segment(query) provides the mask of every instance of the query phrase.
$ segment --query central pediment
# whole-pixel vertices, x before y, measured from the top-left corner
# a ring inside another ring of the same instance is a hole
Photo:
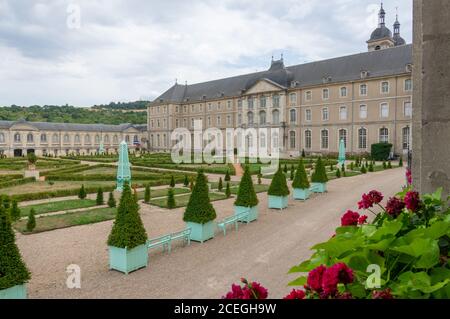
[[[263,78],[259,80],[251,87],[245,92],[245,95],[259,94],[263,93],[274,92],[282,91],[286,89],[286,88],[268,79]]]

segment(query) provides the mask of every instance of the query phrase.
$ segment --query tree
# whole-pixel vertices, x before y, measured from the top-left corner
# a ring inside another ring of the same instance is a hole
[[[189,180],[187,175],[185,175],[184,180],[183,186],[184,185],[186,187],[190,186],[189,185]]]
[[[173,175],[171,176],[170,187],[174,188],[176,184],[175,185],[175,180]]]
[[[103,205],[104,203],[103,193],[103,189],[100,187],[97,192],[96,200],[96,204],[99,205]]]
[[[221,192],[223,189],[223,184],[221,176],[219,179],[218,186],[218,190]]]
[[[11,220],[6,210],[3,206],[0,206],[0,290],[11,288],[18,285],[22,285],[29,281],[30,277],[30,274],[25,264],[22,259],[20,252],[15,242],[15,235],[11,225]]]
[[[227,182],[226,187],[225,194],[227,198],[230,198],[231,197],[231,193],[230,184],[231,183]]]
[[[32,232],[35,228],[36,226],[35,211],[33,207],[30,211],[28,218],[26,227],[28,232]]]
[[[300,160],[296,172],[292,186],[293,188],[300,189],[308,189],[310,186],[305,168],[303,162],[303,160]]]
[[[132,249],[138,246],[143,245],[147,242],[148,237],[139,214],[139,206],[132,193],[128,182],[125,182],[117,211],[116,218],[111,232],[108,239],[108,245],[114,247]]]
[[[341,178],[341,172],[339,168],[337,168],[336,173],[336,178]]]
[[[148,204],[149,202],[150,204],[151,195],[151,191],[150,186],[151,185],[147,184],[145,186],[144,198],[144,202]]]
[[[15,199],[14,201],[13,199],[12,204],[9,210],[10,215],[12,222],[17,221],[20,219],[21,215],[21,211],[19,207],[18,208],[18,203]]]
[[[168,190],[167,197],[167,207],[168,209],[172,209],[176,208],[176,203],[175,199],[174,192],[173,188],[169,188]]]
[[[275,174],[273,178],[270,186],[268,191],[268,195],[284,197],[289,195],[290,191],[287,185],[286,177],[282,170],[278,170]]]
[[[212,221],[216,218],[216,214],[215,210],[210,201],[209,194],[209,190],[206,177],[203,170],[199,170],[195,184],[187,206],[184,215],[183,220],[186,222],[190,222],[200,224],[205,224]]]
[[[83,183],[78,193],[79,200],[80,199],[85,199],[87,196],[86,189],[85,191],[84,185]]]
[[[116,207],[116,201],[114,197],[113,192],[110,192],[109,195],[108,201],[107,203],[110,208],[112,208]]]
[[[317,160],[315,167],[315,169],[311,179],[313,183],[324,183],[328,182],[328,178],[326,172],[325,167],[322,161],[321,157],[320,156]]]
[[[295,172],[294,165],[291,165],[290,174],[290,180],[293,181],[295,176]]]
[[[225,175],[224,181],[228,182],[232,180],[231,179],[230,174],[228,169]]]
[[[258,199],[256,193],[254,189],[253,181],[251,176],[249,167],[246,166],[245,170],[240,182],[236,200],[234,204],[235,206],[248,207],[254,207],[258,205]]]

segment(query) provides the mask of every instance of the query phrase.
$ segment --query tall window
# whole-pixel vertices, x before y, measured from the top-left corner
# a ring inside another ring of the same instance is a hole
[[[33,143],[34,137],[33,139],[33,135],[32,133],[28,133],[27,136],[27,143]]]
[[[40,138],[40,142],[43,143],[47,143],[47,135],[45,134],[41,134]]]
[[[295,93],[291,93],[289,97],[290,99],[290,105],[292,106],[296,106],[297,102],[297,94]]]
[[[408,92],[408,91],[412,91],[413,87],[412,86],[412,80],[410,79],[406,79],[405,82],[404,90]]]
[[[191,126],[193,129],[194,125],[194,118],[191,118]],[[218,123],[219,125],[219,120]]]
[[[292,123],[296,123],[296,111],[295,109],[291,109],[290,112],[290,122]]]
[[[367,117],[367,105],[360,105],[359,110],[359,115],[360,119],[366,119]]]
[[[295,131],[291,131],[290,134],[290,147],[291,149],[295,149],[296,147],[296,133]]]
[[[389,116],[389,104],[387,103],[382,103],[380,106],[380,114],[381,118],[388,118]]]
[[[95,143],[98,144],[100,143],[100,137],[101,136],[97,135],[95,137]]]
[[[232,103],[231,105],[231,101],[227,101],[227,108],[230,109],[231,109]]]
[[[104,137],[104,141],[105,143],[109,143],[110,142],[109,135],[105,135]]]
[[[410,128],[409,126],[402,128],[402,142],[403,148],[404,150],[408,150],[410,147]]]
[[[116,144],[118,143],[118,137],[119,136],[115,135],[113,137],[113,143]]]
[[[340,90],[340,97],[347,97],[347,88],[345,87],[341,87]]]
[[[248,112],[247,116],[248,118],[248,124],[251,125],[254,123],[254,116],[252,112]]]
[[[379,132],[379,142],[382,143],[388,143],[389,141],[389,132],[387,128],[381,128]]]
[[[405,102],[404,105],[404,116],[407,117],[412,117],[412,106],[411,102]]]
[[[329,112],[327,107],[326,107],[322,109],[322,120],[324,121],[328,121],[329,119]]]
[[[238,114],[238,125],[241,125],[242,123],[242,114]]]
[[[84,142],[86,144],[90,144],[90,140],[91,142],[90,137],[89,135],[85,135]]]
[[[265,96],[261,96],[260,99],[260,106],[261,108],[265,108],[266,106],[266,104],[267,100]]]
[[[74,138],[74,142],[78,144],[80,143],[80,137],[77,133]]]
[[[312,99],[312,93],[311,91],[307,91],[306,93],[305,91],[305,100],[307,101],[311,101]]]
[[[343,129],[340,129],[339,132],[339,144],[342,139],[344,142],[345,147],[347,147],[347,130]]]
[[[238,101],[238,109],[241,110],[242,108],[242,101],[240,98]]]
[[[272,124],[275,124],[276,125],[280,123],[280,118],[279,114],[280,114],[278,110],[274,110],[272,113]]]
[[[280,96],[277,94],[273,96],[273,106],[274,108],[278,108],[280,105]]]
[[[266,123],[266,113],[265,111],[261,111],[259,114],[260,120],[259,118],[260,125],[265,125]]]
[[[310,130],[306,130],[305,133],[305,148],[307,149],[311,149],[312,145],[312,132]]]
[[[5,137],[4,133],[0,133],[0,143],[4,143],[5,141]]]
[[[70,143],[70,138],[68,134],[65,134],[64,137],[64,143]]]
[[[328,149],[329,145],[329,134],[328,130],[322,130],[321,133],[321,148],[324,149]]]
[[[126,143],[130,143],[130,136],[128,135],[126,135],[125,138]]]
[[[138,144],[139,142],[139,137],[136,135],[134,135],[133,140],[134,144]]]
[[[312,120],[312,114],[311,109],[306,109],[305,112],[305,119],[308,123],[309,122]]]
[[[358,131],[358,148],[361,149],[367,149],[367,129],[363,128],[360,128]]]
[[[322,98],[325,100],[329,99],[329,89],[323,89],[322,94]]]
[[[53,134],[52,138],[52,142],[54,143],[58,143],[59,142],[59,138],[57,134],[55,134],[57,133]]]
[[[390,93],[389,92],[389,82],[385,81],[384,80],[381,84],[381,93],[386,94]]]
[[[229,127],[232,123],[231,122],[231,116],[229,115],[227,115],[227,124]]]
[[[221,122],[221,116],[217,116],[217,125],[221,126],[219,125],[223,124]]]
[[[340,120],[347,120],[347,107],[345,106],[341,106],[339,109],[339,116]]]
[[[361,84],[360,87],[360,95],[362,96],[366,96],[367,94],[367,84]]]
[[[253,97],[249,97],[248,100],[248,109],[253,109],[254,105],[254,99]]]

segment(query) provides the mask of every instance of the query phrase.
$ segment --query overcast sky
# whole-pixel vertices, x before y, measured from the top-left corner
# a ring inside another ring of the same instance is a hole
[[[0,105],[67,104],[79,106],[155,98],[175,83],[193,83],[268,69],[272,54],[278,59],[282,52],[287,66],[366,51],[366,41],[376,26],[380,1],[374,0],[208,0],[203,1],[183,0],[0,0]],[[397,6],[402,27],[402,35],[409,44],[412,38],[412,0],[385,0],[384,5],[387,12],[387,24],[392,30]]]

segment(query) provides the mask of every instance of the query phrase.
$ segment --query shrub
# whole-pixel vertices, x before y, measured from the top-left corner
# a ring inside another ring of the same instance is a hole
[[[207,179],[205,175],[202,170],[199,170],[195,184],[187,206],[184,215],[183,220],[186,222],[191,222],[201,224],[205,224],[212,221],[216,218],[216,214],[215,210],[210,201],[209,195],[209,191],[207,183]]]
[[[225,175],[224,181],[228,182],[232,181],[231,180],[230,174],[228,169]]]
[[[108,239],[108,245],[120,248],[132,249],[138,246],[143,245],[146,243],[148,237],[139,214],[139,206],[135,199],[128,182],[125,182],[123,190],[120,200],[119,205],[113,227]]]
[[[246,166],[245,170],[240,182],[236,200],[234,204],[235,206],[248,207],[254,207],[258,205],[258,199],[256,193],[254,189],[253,181],[251,176],[249,167]]]
[[[317,160],[314,172],[311,179],[313,183],[324,183],[328,182],[328,178],[326,172],[325,167],[322,161],[321,157],[320,156]]]
[[[270,186],[268,191],[268,195],[275,196],[279,196],[284,197],[289,195],[290,193],[288,186],[287,187],[286,177],[282,170],[279,169],[275,174],[273,178]]]
[[[354,164],[352,161],[350,164],[350,170],[353,170],[354,168]]]
[[[193,191],[194,187],[194,181],[192,177],[191,178],[189,187],[191,192]]]
[[[19,220],[21,215],[21,211],[19,207],[18,206],[18,202],[15,200],[13,200],[9,212],[10,216],[12,221],[17,221]]]
[[[176,208],[176,203],[175,199],[174,192],[173,188],[169,188],[168,190],[167,197],[167,207],[168,209],[172,209]]]
[[[83,183],[78,193],[78,197],[81,199],[85,199],[87,195],[86,191],[84,187],[84,185]]]
[[[367,172],[367,170],[364,164],[361,168],[361,172],[362,174],[366,174]]]
[[[149,202],[150,204],[151,195],[151,191],[149,183],[148,185],[147,183],[145,187],[144,198],[144,202],[148,204]]]
[[[368,171],[370,172],[374,172],[374,167],[372,163],[370,163],[369,166]]]
[[[8,195],[2,194],[0,196],[0,206],[2,206],[6,209],[8,210],[10,207],[11,199]]]
[[[336,170],[336,178],[341,178],[341,172],[339,168]]]
[[[380,161],[387,160],[390,154],[393,145],[388,143],[379,143],[375,144],[371,144],[371,157],[373,160]]]
[[[383,169],[387,169],[387,165],[385,161],[383,161],[383,165],[382,163]]]
[[[261,185],[262,183],[262,179],[261,181],[262,175],[260,174],[259,173],[257,177],[258,185]]]
[[[301,157],[304,158],[306,158],[306,154],[304,149],[302,149]]]
[[[170,183],[170,187],[173,187],[171,188],[175,187],[176,183],[175,185],[175,180],[173,174],[171,177]]]
[[[96,200],[96,204],[99,205],[103,205],[104,203],[103,193],[103,189],[100,187],[97,192]]]
[[[284,169],[283,170],[286,175],[288,172],[288,168],[286,163],[284,166]]]
[[[231,183],[227,182],[226,187],[225,194],[227,198],[230,198],[231,197],[231,193],[230,184]]]
[[[11,221],[6,210],[3,206],[0,206],[0,284],[0,290],[7,289],[19,285],[25,284],[30,278],[30,274],[22,259],[20,252],[15,242],[15,235],[11,225]]]
[[[399,167],[403,167],[403,159],[404,158],[400,157],[399,162]]]
[[[298,165],[292,186],[293,188],[300,189],[308,189],[310,186],[305,168],[302,160],[301,159]]]
[[[345,164],[344,162],[341,166],[341,171],[344,172],[345,172],[346,168],[345,170]]]
[[[110,192],[109,194],[108,203],[107,201],[108,207],[112,208],[116,207],[116,200],[115,200],[113,192]]]
[[[221,192],[223,189],[223,184],[221,176],[219,179],[218,186],[218,190]]]
[[[293,181],[295,176],[295,170],[293,165],[291,165],[290,174],[290,180]]]
[[[186,187],[190,186],[189,185],[189,180],[187,175],[185,175],[183,185]]]
[[[27,231],[32,233],[35,228],[36,226],[35,211],[33,207],[30,211],[27,222],[26,227]]]
[[[388,167],[388,169],[392,169],[392,165],[391,161],[388,161],[387,169]]]
[[[34,152],[31,152],[27,154],[27,159],[29,164],[33,165],[36,164],[37,160],[37,157]]]

